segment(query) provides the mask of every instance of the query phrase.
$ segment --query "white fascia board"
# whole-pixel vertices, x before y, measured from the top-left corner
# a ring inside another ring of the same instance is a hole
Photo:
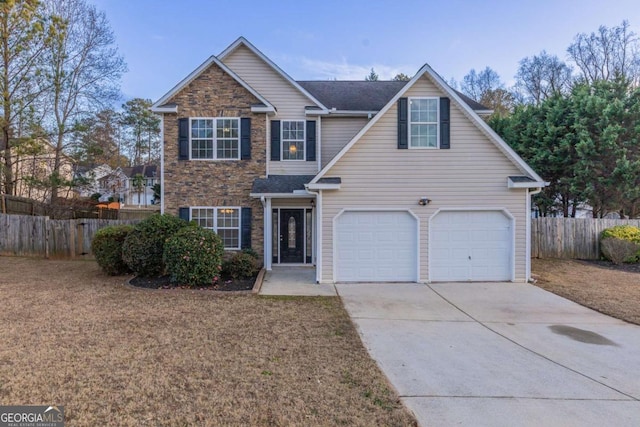
[[[345,153],[349,151],[354,144],[383,116],[387,113],[390,108],[424,75],[428,75],[434,84],[452,99],[471,121],[502,151],[504,155],[516,165],[522,172],[530,176],[536,181],[543,182],[543,179],[499,136],[488,126],[472,108],[461,99],[458,94],[426,63],[407,84],[389,101],[385,107],[364,126],[351,140],[314,178],[311,182],[311,185],[315,183],[326,174]]]
[[[333,183],[314,183],[312,182],[308,184],[305,184],[305,188],[309,190],[338,190],[341,188],[341,184]]]
[[[326,111],[320,110],[305,110],[305,115],[310,116],[327,116],[325,115],[344,117],[372,117],[376,115],[379,111],[375,110],[368,111],[362,110],[332,110],[334,109]]]
[[[177,113],[178,111],[178,106],[176,105],[172,107],[151,107],[150,109],[152,112],[161,114],[166,113]]]
[[[514,182],[512,179],[508,178],[507,179],[508,188],[543,188],[550,185],[550,182],[546,182],[542,180],[541,181],[523,182]]]
[[[213,55],[204,62],[184,79],[181,81],[162,97],[151,106],[152,111],[159,108],[186,86],[194,80],[207,69],[210,65],[214,63],[239,83],[253,95],[262,103],[266,106],[275,109],[273,105],[243,80],[234,72]]]
[[[327,110],[327,108],[294,80],[285,72],[246,39],[241,36],[222,52],[217,57],[222,60],[231,53],[236,50],[239,46],[243,45],[253,52],[257,56],[279,74],[295,88],[315,104],[323,110]]]
[[[273,106],[252,106],[250,110],[254,113],[260,113],[275,114],[276,110]]]

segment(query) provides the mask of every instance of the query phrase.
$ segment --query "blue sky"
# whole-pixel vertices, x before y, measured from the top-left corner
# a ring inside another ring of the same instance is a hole
[[[577,33],[596,31],[599,25],[614,26],[627,19],[636,33],[640,33],[640,7],[637,0],[528,0],[424,1],[328,0],[323,1],[185,0],[88,0],[106,13],[117,38],[117,44],[130,69],[123,78],[122,90],[126,98],[138,97],[158,99],[211,55],[217,55],[240,35],[245,37],[295,79],[363,79],[372,66],[382,79],[391,79],[398,71],[412,76],[426,61],[446,80],[453,78],[459,81],[473,68],[479,70],[490,65],[508,85],[512,84],[520,60],[544,50],[566,60],[566,49]]]

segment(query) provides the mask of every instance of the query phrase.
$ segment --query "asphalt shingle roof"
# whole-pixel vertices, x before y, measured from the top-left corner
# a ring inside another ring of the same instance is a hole
[[[339,110],[364,111],[379,111],[406,85],[407,81],[298,81],[297,83],[301,86],[328,108],[335,108]],[[460,92],[456,91],[463,101],[474,110],[489,110],[489,109]]]
[[[310,182],[314,177],[314,175],[271,175],[267,178],[259,178],[254,180],[251,192],[254,193],[293,193],[294,190],[304,190],[304,185]]]

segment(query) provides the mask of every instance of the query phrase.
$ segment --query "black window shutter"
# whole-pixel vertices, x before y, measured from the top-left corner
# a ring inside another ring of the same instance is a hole
[[[241,124],[240,128],[241,136],[241,160],[247,160],[251,159],[251,118],[241,118]]]
[[[188,207],[180,207],[179,210],[179,218],[184,220],[188,222],[190,221],[190,208]]]
[[[408,149],[408,98],[400,98],[397,104],[398,134],[397,149]]]
[[[281,137],[280,132],[280,126],[281,124],[279,120],[271,121],[271,161],[280,161],[281,142],[280,137]]]
[[[189,118],[179,118],[178,121],[178,137],[179,153],[178,160],[189,160]]]
[[[440,100],[440,149],[450,149],[450,99],[446,97],[442,97]]]
[[[306,121],[306,161],[316,161],[316,121]]]
[[[252,208],[246,207],[241,208],[241,248],[246,249],[251,248],[251,234]]]

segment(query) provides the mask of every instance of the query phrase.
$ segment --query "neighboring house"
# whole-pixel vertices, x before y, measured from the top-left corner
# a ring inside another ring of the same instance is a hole
[[[40,138],[27,148],[21,147],[14,151],[13,156],[13,176],[15,180],[15,195],[43,202],[49,202],[51,198],[51,193],[47,181],[54,169],[55,161],[55,147],[46,140]],[[63,154],[61,157],[61,161],[59,169],[60,176],[63,180],[71,181],[73,177],[74,162],[71,158]],[[58,193],[58,197],[67,198],[71,198],[75,197],[75,193],[73,189],[68,186],[62,186]]]
[[[127,177],[127,182],[126,199],[122,201],[127,205],[148,206],[156,203],[153,190],[153,186],[160,181],[157,165],[138,165],[122,169]],[[140,176],[140,178],[135,177]]]
[[[153,105],[152,111],[161,114],[163,134],[161,211],[175,214],[217,231],[229,251],[251,247],[262,256],[267,270],[276,265],[315,265],[317,282],[420,281],[526,281],[530,276],[530,196],[546,184],[478,115],[489,113],[481,106],[456,92],[426,64],[409,82],[295,81],[245,39],[241,37],[216,57],[212,56]]]
[[[77,187],[76,191],[80,197],[90,197],[94,194],[98,193],[102,195],[105,188],[101,186],[100,181],[103,178],[109,175],[113,174],[114,170],[107,164],[84,166],[80,165],[75,168],[75,177],[83,183]]]
[[[114,201],[115,202],[124,203],[126,197],[128,193],[128,183],[129,179],[123,168],[117,167],[116,169],[104,176],[98,179],[98,193],[101,194],[99,201],[102,202]]]

